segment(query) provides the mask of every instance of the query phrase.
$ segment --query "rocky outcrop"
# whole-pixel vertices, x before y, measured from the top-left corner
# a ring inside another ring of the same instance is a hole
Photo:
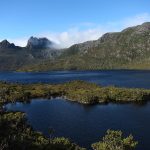
[[[10,43],[6,40],[2,40],[4,41],[0,42],[0,47],[1,49],[8,48],[14,48],[17,47],[13,44],[15,43]]]
[[[6,40],[4,40],[1,42],[0,43],[0,70],[15,70],[25,65],[36,64],[34,63],[39,63],[42,61],[51,60],[55,59],[59,54],[60,56],[60,51],[54,48],[54,43],[50,41],[46,38],[41,38],[31,37],[28,41],[27,46],[25,47],[19,47],[14,45],[16,44],[11,43]]]
[[[49,40],[46,38],[42,38],[30,37],[30,39],[28,41],[26,48],[31,49],[41,49],[54,48],[54,43]]]

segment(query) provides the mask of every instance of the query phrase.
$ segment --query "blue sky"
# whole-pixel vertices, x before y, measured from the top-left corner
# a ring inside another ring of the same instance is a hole
[[[0,0],[0,6],[1,4],[0,13],[0,39],[7,39],[14,42],[18,45],[24,46],[28,38],[33,35],[34,36],[42,37],[47,36],[49,39],[54,41],[59,44],[63,47],[67,47],[75,43],[83,42],[89,40],[93,40],[98,38],[106,32],[119,31],[129,26],[133,26],[142,23],[146,21],[150,21],[150,10],[149,8],[150,4],[150,0],[123,0],[125,1],[117,0]]]

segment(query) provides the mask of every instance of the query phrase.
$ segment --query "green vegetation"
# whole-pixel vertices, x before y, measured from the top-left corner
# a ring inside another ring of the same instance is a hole
[[[101,87],[93,83],[89,83],[82,81],[73,81],[67,83],[54,85],[44,84],[39,84],[41,83],[35,84],[17,84],[5,83],[1,82],[0,85],[0,104],[2,104],[10,102],[21,101],[26,102],[30,100],[32,98],[41,98],[39,97],[48,98],[61,96],[64,98],[68,100],[74,101],[85,104],[107,103],[110,102],[144,102],[150,98],[150,90],[142,89],[137,89],[119,88],[111,86],[109,87]]]
[[[66,93],[66,97],[70,99],[71,100],[76,101],[80,103],[91,104],[99,103],[112,102],[140,102],[148,100],[148,99],[150,96],[150,90],[136,89],[121,88],[113,87],[100,87],[94,84],[87,83],[80,81],[74,81],[76,82],[68,83],[69,85],[70,83],[71,88],[67,89]],[[83,86],[81,87],[80,88],[80,83]],[[78,86],[77,87],[74,85],[78,84]]]
[[[72,142],[69,141],[71,140],[62,137],[58,138],[53,138],[49,139],[45,137],[40,133],[33,130],[30,126],[26,124],[25,114],[20,112],[11,112],[7,113],[5,112],[0,115],[0,149],[3,150],[85,150],[84,148],[80,148],[79,146]]]
[[[127,136],[129,137],[124,138],[121,131],[119,131],[107,130],[107,132],[105,136],[103,137],[102,141],[92,144],[92,148],[95,150],[134,150],[136,147],[138,143],[139,142],[134,141],[133,136],[131,135]]]
[[[87,150],[84,148],[82,148],[72,142],[68,139],[62,137],[56,138],[47,138],[45,137],[39,132],[34,131],[30,126],[26,124],[26,121],[25,114],[20,112],[2,112],[0,116],[0,149],[3,150],[54,150]],[[122,132],[120,131],[114,131],[108,130],[106,136],[104,137],[102,142],[100,142],[93,144],[92,145],[93,150],[132,150],[136,148],[137,142],[135,141],[134,140],[132,135],[126,138],[122,138]]]
[[[41,150],[86,150],[80,147],[68,139],[62,137],[54,138],[50,135],[48,139],[40,133],[33,130],[26,122],[26,118],[24,113],[18,112],[6,112],[2,106],[6,103],[20,101],[24,102],[28,102],[32,98],[42,97],[45,98],[49,98],[57,96],[61,96],[69,100],[74,101],[85,104],[91,104],[98,103],[115,101],[116,102],[141,101],[145,101],[150,95],[150,90],[134,89],[130,89],[111,87],[101,87],[95,84],[82,81],[74,81],[66,83],[54,85],[44,84],[17,84],[1,82],[0,85],[0,148],[3,150],[26,150],[30,149],[30,150],[34,149]],[[101,142],[96,143],[92,145],[93,150],[132,150],[136,148],[137,142],[134,141],[132,136],[125,138],[122,137],[122,131],[114,131],[108,130],[106,135]],[[49,133],[52,134],[53,130]]]

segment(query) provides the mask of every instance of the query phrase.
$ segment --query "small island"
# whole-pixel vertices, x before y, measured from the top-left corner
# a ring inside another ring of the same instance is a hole
[[[36,98],[47,98],[51,99],[53,97],[62,97],[66,99],[67,100],[76,102],[84,104],[97,104],[113,102],[125,103],[126,102],[145,102],[149,100],[150,96],[150,90],[147,89],[121,88],[113,86],[104,87],[96,85],[96,84],[78,80],[74,81],[71,81],[66,83],[60,84],[43,84],[39,83],[33,84],[27,84],[11,83],[1,82],[0,85],[0,104],[2,105],[11,102],[13,103],[17,101],[27,102],[31,100],[29,99]]]

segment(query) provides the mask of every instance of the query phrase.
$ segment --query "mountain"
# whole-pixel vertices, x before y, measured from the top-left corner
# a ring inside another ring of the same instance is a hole
[[[46,61],[43,63],[41,63],[29,66],[24,67],[23,70],[41,70],[41,69],[38,68],[42,68],[42,70],[55,70],[66,69],[68,70],[73,69],[85,70],[106,69],[150,69],[150,22],[147,22],[137,26],[127,28],[120,32],[108,33],[105,34],[97,40],[93,41],[88,41],[80,44],[76,44],[67,49],[63,50],[62,54],[56,59],[52,61]]]
[[[34,63],[40,62],[44,60],[44,61],[48,59],[50,60],[55,59],[56,56],[60,55],[60,51],[54,48],[55,44],[47,39],[48,38],[41,38],[31,37],[28,41],[27,46],[25,47],[21,47],[17,46],[13,43],[10,43],[6,40],[2,40],[4,41],[0,42],[0,70],[16,70],[25,65],[36,64]]]
[[[46,59],[51,59],[49,60],[53,59],[59,55],[60,55],[60,51],[56,48],[58,47],[57,44],[56,44],[53,42],[44,37],[45,38],[30,37],[27,43],[26,49],[30,51],[30,52],[34,58],[37,58],[45,60]]]
[[[37,38],[32,36],[32,38],[31,36],[27,43],[27,46],[25,46],[29,49],[46,49],[50,48],[53,49],[54,47],[54,43],[49,40],[46,38]]]
[[[6,40],[2,40],[4,41],[0,42],[0,49],[6,48],[10,49],[8,48],[12,49],[10,48],[15,48],[15,45],[12,43],[10,43]]]
[[[137,26],[127,28],[120,32],[107,33],[98,39],[97,40],[84,42],[85,43],[76,44],[68,48],[60,50],[56,48],[57,46],[56,44],[46,38],[42,38],[30,37],[27,43],[27,47],[22,47],[16,46],[12,43],[10,43],[6,40],[0,42],[0,70],[13,70],[30,71],[63,70],[85,70],[108,69],[150,69],[150,22],[147,22]]]

